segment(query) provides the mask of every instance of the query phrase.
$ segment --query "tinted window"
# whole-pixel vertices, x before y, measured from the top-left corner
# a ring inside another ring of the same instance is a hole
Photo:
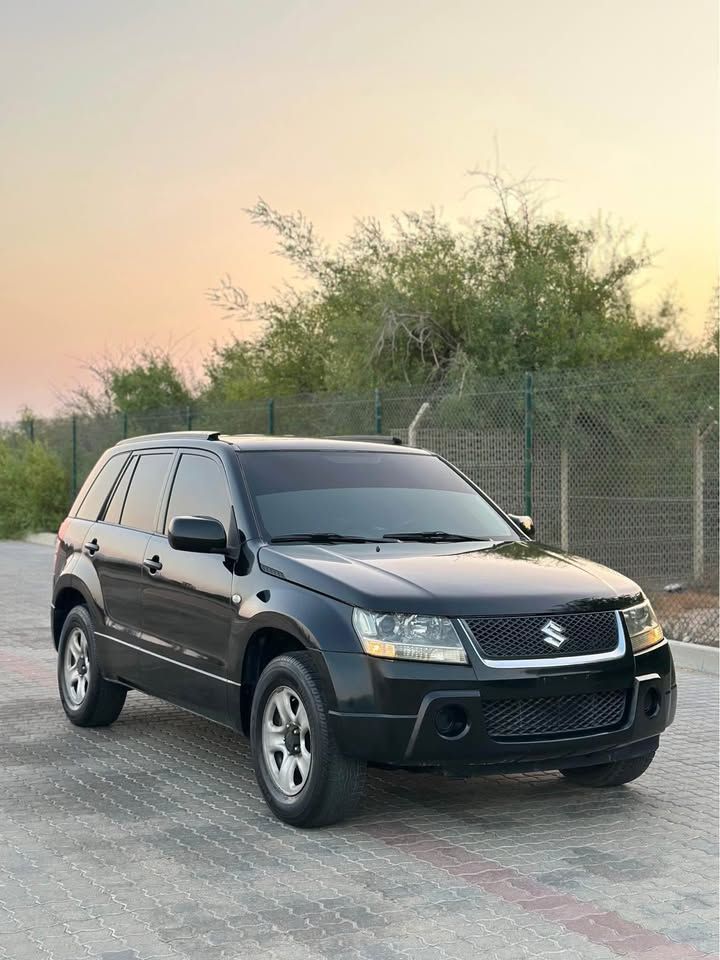
[[[482,538],[518,539],[517,535],[503,518],[475,489],[439,458],[433,456],[382,452],[260,451],[244,453],[242,459],[249,486],[264,525],[271,537],[311,532],[332,532],[346,535],[376,538],[399,532],[438,531]]]
[[[140,456],[131,481],[121,516],[121,525],[149,532],[154,532],[156,513],[166,476],[173,457],[171,452],[161,454],[148,454]]]
[[[175,516],[198,516],[211,517],[220,521],[227,527],[230,514],[230,503],[224,471],[216,460],[196,455],[184,454],[180,461],[173,485],[167,512],[167,526]]]
[[[105,502],[123,466],[127,460],[127,454],[112,457],[103,467],[93,482],[82,502],[77,514],[79,518],[95,521],[100,513]]]
[[[137,457],[133,457],[124,472],[114,491],[108,504],[103,519],[106,522],[116,524],[120,523],[120,518],[124,504],[129,484],[137,464]]]

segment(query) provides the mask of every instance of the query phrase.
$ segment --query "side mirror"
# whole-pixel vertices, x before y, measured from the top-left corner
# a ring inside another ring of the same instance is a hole
[[[227,535],[222,523],[215,519],[206,517],[179,516],[172,518],[169,527],[168,538],[170,546],[174,549],[181,551],[201,553],[225,553],[227,548]]]
[[[531,539],[535,538],[535,526],[531,517],[526,515],[515,515],[509,514],[510,519]]]

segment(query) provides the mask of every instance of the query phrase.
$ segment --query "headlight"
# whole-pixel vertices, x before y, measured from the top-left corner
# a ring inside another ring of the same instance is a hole
[[[462,664],[468,664],[466,651],[450,620],[444,617],[424,616],[409,614],[382,614],[355,608],[353,612],[353,624],[365,652],[372,656],[394,659],[404,659]]]
[[[634,653],[639,653],[661,642],[664,638],[662,627],[660,626],[650,603],[647,600],[638,605],[622,611],[622,615],[626,625]]]

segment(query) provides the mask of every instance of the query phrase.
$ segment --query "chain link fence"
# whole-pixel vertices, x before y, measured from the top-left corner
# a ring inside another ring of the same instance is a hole
[[[23,421],[3,428],[4,439],[31,438],[57,454],[67,471],[69,500],[102,451],[125,436],[181,429],[219,430],[224,433],[267,433],[322,436],[385,433],[437,452],[457,465],[507,511],[533,514],[539,541],[616,568],[639,582],[653,600],[671,638],[718,644],[718,407],[717,364],[710,358],[668,360],[570,371],[543,371],[483,380],[456,390],[411,387],[377,390],[364,396],[324,395],[282,397],[221,408],[166,410],[144,416],[73,417]]]

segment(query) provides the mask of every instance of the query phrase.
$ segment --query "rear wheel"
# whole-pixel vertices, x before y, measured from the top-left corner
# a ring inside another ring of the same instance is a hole
[[[126,688],[105,680],[99,672],[92,621],[86,607],[77,605],[69,613],[63,626],[58,647],[58,683],[61,701],[66,714],[73,724],[88,727],[109,725],[119,716],[126,698]]]
[[[561,769],[560,773],[569,780],[583,786],[596,787],[609,787],[622,785],[630,782],[640,777],[649,767],[655,754],[651,752],[643,755],[625,760],[592,766]]]
[[[269,806],[278,818],[294,826],[317,827],[340,821],[352,811],[362,796],[366,765],[361,761],[341,755],[329,726],[327,699],[313,665],[312,657],[304,652],[278,656],[263,670],[252,703],[250,733],[255,771],[259,786]]]

